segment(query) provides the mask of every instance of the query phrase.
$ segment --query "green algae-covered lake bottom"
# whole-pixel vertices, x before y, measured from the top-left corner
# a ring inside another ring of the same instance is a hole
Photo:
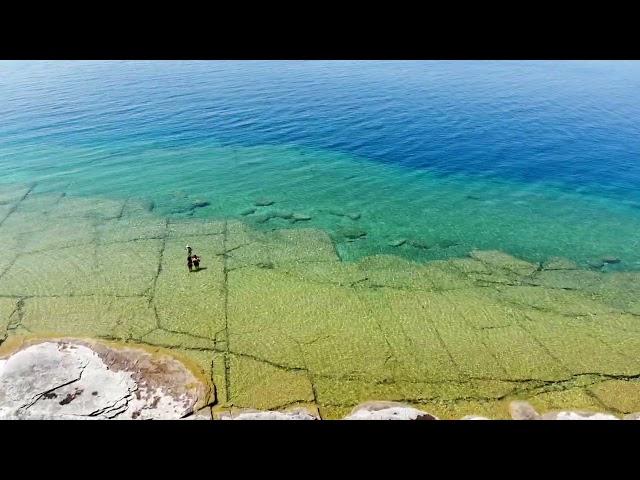
[[[217,408],[242,407],[277,409],[295,405],[316,406],[324,418],[340,418],[357,404],[369,400],[402,400],[444,418],[459,418],[470,413],[508,419],[508,401],[525,398],[541,410],[568,408],[628,413],[640,410],[640,272],[591,270],[560,257],[534,264],[498,251],[470,251],[466,256],[418,263],[386,253],[342,262],[332,238],[323,230],[303,227],[295,218],[295,228],[258,230],[238,220],[173,219],[155,214],[151,205],[130,200],[67,196],[39,191],[37,186],[5,185],[0,191],[0,340],[34,336],[69,336],[99,338],[168,349],[195,365],[216,386]],[[188,273],[185,258],[187,243],[202,257],[202,271]],[[356,231],[349,240],[359,242]]]

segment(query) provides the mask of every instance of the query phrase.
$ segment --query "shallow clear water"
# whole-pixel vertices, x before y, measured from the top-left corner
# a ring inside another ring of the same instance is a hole
[[[640,95],[640,64],[636,62],[129,62],[4,62],[0,63],[0,173],[2,182],[39,182],[39,189],[89,196],[130,197],[153,200],[159,213],[173,216],[236,217],[260,197],[276,202],[265,212],[305,214],[313,218],[293,224],[330,230],[344,260],[379,252],[391,252],[420,260],[464,255],[473,248],[498,249],[535,261],[559,254],[583,263],[608,255],[623,259],[611,269],[640,268]],[[259,228],[289,227],[292,222],[281,218],[264,219],[258,212],[245,218]],[[347,241],[343,233],[355,229],[368,234],[358,241]],[[193,201],[209,201],[209,206],[190,209]],[[388,245],[402,239],[409,240],[401,248]],[[352,214],[357,220],[335,214]]]

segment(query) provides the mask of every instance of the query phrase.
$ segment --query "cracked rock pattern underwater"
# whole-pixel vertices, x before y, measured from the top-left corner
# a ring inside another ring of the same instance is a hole
[[[94,199],[39,192],[37,184],[0,189],[10,207],[1,221],[0,236],[6,246],[0,278],[0,339],[68,336],[100,339],[161,348],[189,361],[215,388],[216,408],[251,408],[275,410],[299,406],[316,407],[323,418],[341,418],[356,405],[370,399],[403,401],[447,419],[473,414],[507,419],[510,399],[526,399],[541,409],[578,408],[629,413],[640,409],[640,273],[628,271],[609,272],[581,267],[566,259],[552,259],[546,263],[529,262],[499,251],[472,250],[467,257],[417,262],[384,253],[349,261],[341,260],[331,236],[321,229],[304,227],[263,231],[239,220],[192,220],[160,216],[135,200]],[[193,245],[204,260],[202,271],[189,273],[184,262],[184,245]]]

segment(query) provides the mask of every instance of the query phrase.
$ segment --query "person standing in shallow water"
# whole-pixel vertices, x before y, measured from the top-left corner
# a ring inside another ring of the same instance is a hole
[[[192,258],[193,266],[194,266],[196,271],[200,270],[199,269],[200,259],[197,255],[193,255]]]
[[[187,264],[189,272],[193,271],[192,270],[193,265],[192,256],[192,247],[191,247],[188,245],[186,245],[186,248],[188,253],[187,260]]]

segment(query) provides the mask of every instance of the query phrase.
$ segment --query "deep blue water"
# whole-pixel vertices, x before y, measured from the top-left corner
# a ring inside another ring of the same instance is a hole
[[[355,192],[351,207],[364,209],[374,201],[387,204],[366,223],[367,230],[382,232],[379,238],[371,234],[366,251],[374,251],[392,235],[383,226],[400,230],[411,223],[412,232],[432,234],[435,218],[450,235],[477,240],[475,246],[501,248],[532,258],[558,253],[583,259],[607,251],[628,256],[628,265],[640,265],[636,225],[640,225],[640,62],[414,61],[380,61],[128,62],[0,62],[0,173],[2,182],[54,181],[81,194],[101,194],[163,198],[177,191],[216,196],[212,210],[197,214],[214,216],[237,211],[244,197],[231,183],[243,186],[247,199],[258,192],[286,192],[299,203],[310,189],[319,194],[314,205],[350,202],[343,190]],[[418,213],[442,200],[441,207],[468,213],[422,219]],[[507,194],[530,195],[528,210],[508,202],[496,207]],[[293,149],[254,170],[247,158],[257,155],[259,163],[282,147]],[[533,222],[540,228],[520,232],[514,222],[517,218]],[[471,200],[468,208],[450,201],[462,189]],[[308,154],[318,174],[301,174]],[[555,249],[540,241],[540,237],[560,236]],[[582,222],[575,230],[558,231],[569,222]],[[339,180],[345,184],[339,195],[330,188]],[[334,225],[317,217],[318,227],[332,229]],[[478,211],[473,198],[489,202]],[[584,235],[603,227],[603,236]],[[330,179],[330,172],[339,170],[342,176]],[[483,217],[485,222],[473,223],[471,216]],[[237,162],[234,180],[230,162]]]

